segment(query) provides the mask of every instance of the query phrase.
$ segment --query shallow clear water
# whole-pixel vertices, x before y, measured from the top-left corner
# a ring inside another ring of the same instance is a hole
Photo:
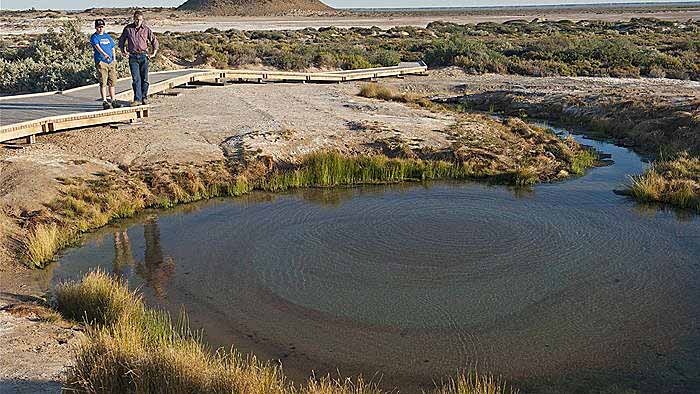
[[[694,392],[700,388],[700,218],[691,214],[641,206],[613,192],[646,166],[637,155],[623,148],[578,138],[613,157],[614,165],[594,169],[582,178],[554,184],[540,185],[529,191],[471,183],[445,183],[302,191],[280,195],[257,193],[242,198],[212,201],[163,212],[152,212],[89,236],[83,246],[66,251],[54,269],[54,282],[75,277],[97,266],[126,276],[132,285],[142,287],[150,303],[178,312],[184,306],[194,326],[204,328],[211,343],[251,351],[266,359],[280,359],[289,376],[300,379],[312,371],[363,375],[409,392],[434,386],[432,382],[470,365],[500,374],[531,392],[547,392],[636,389],[644,391]]]

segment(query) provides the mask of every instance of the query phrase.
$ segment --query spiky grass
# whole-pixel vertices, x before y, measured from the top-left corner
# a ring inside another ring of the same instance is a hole
[[[24,242],[26,258],[27,263],[31,266],[40,268],[44,266],[53,259],[55,254],[69,243],[72,234],[68,234],[64,231],[54,222],[49,224],[37,224],[28,234]]]
[[[657,161],[641,175],[631,177],[631,183],[627,189],[628,193],[637,200],[643,202],[657,202],[666,203],[676,207],[694,210],[700,212],[700,158],[689,156],[686,152],[673,159]]]
[[[597,154],[593,151],[589,149],[582,149],[574,154],[571,159],[571,169],[573,174],[578,175],[583,175],[587,169],[592,168],[595,164],[598,159]]]
[[[87,274],[78,282],[69,282],[61,284],[55,289],[56,299],[56,306],[65,318],[78,321],[84,321],[93,325],[114,325],[121,319],[127,318],[133,313],[139,312],[138,305],[142,303],[140,297],[130,291],[123,282],[113,279],[101,271],[95,271]]]
[[[75,360],[69,372],[66,385],[69,390],[93,392],[135,392],[168,393],[218,392],[273,394],[277,393],[340,394],[361,394],[382,393],[377,384],[358,379],[332,378],[328,376],[309,379],[305,385],[296,386],[287,380],[279,366],[259,361],[253,356],[245,356],[233,350],[212,352],[201,340],[201,334],[192,331],[184,314],[174,323],[166,312],[151,310],[145,306],[140,295],[129,290],[125,282],[114,279],[99,270],[85,275],[82,280],[61,285],[56,288],[56,307],[64,317],[87,323],[86,334],[75,351]],[[436,390],[441,394],[496,394],[507,393],[505,384],[487,375],[469,375],[461,376]]]
[[[311,187],[331,187],[364,184],[393,183],[405,181],[417,181],[441,179],[463,179],[476,176],[470,167],[457,163],[451,163],[443,161],[429,161],[417,159],[391,159],[381,155],[348,157],[336,152],[318,152],[307,155],[296,168],[280,171],[276,171],[258,182],[256,188],[268,191],[280,191],[292,188]]]
[[[456,379],[452,379],[436,390],[436,394],[516,394],[520,391],[511,387],[499,378],[486,374],[481,374],[475,369],[461,373]]]

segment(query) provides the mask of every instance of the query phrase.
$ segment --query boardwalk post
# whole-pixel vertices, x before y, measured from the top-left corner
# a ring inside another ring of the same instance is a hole
[[[26,137],[26,143],[28,144],[32,144],[36,143],[36,137],[35,135],[31,135]]]

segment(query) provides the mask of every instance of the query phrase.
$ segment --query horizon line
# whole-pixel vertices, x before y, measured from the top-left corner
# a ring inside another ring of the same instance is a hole
[[[625,2],[624,0],[619,2],[611,1],[596,3],[573,3],[551,4],[501,5],[476,5],[468,6],[404,7],[400,6],[378,7],[330,7],[336,10],[376,10],[380,11],[403,10],[439,10],[462,9],[491,9],[514,8],[561,8],[592,7],[623,6],[627,7],[640,6],[652,6],[657,5],[661,6],[676,5],[691,5],[696,4],[700,5],[700,0],[676,1],[651,1],[647,2],[641,1]],[[156,6],[152,7],[126,6],[128,7],[92,7],[81,9],[43,8],[7,9],[0,10],[0,12],[25,11],[67,11],[71,12],[78,11],[85,11],[95,9],[115,10],[124,9],[176,9],[180,6],[164,7],[160,7]]]

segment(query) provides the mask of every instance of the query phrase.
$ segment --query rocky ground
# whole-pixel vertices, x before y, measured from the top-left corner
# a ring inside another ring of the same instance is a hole
[[[21,266],[8,251],[18,240],[8,235],[18,232],[19,218],[25,217],[59,195],[61,184],[56,178],[81,177],[88,178],[97,172],[116,170],[130,166],[198,163],[235,157],[241,154],[256,154],[283,161],[319,148],[329,148],[349,153],[364,152],[376,141],[401,141],[414,149],[429,148],[438,149],[452,145],[447,131],[458,121],[454,113],[429,111],[416,106],[357,97],[360,83],[335,85],[287,84],[236,84],[225,87],[205,87],[184,90],[178,97],[154,97],[151,117],[141,123],[116,129],[105,126],[71,131],[38,137],[38,143],[30,146],[6,146],[0,149],[0,204],[5,214],[0,216],[0,278],[0,308],[11,309],[0,312],[0,392],[58,390],[61,377],[70,357],[69,347],[76,342],[76,331],[65,325],[43,322],[34,314],[21,312],[10,306],[42,303],[33,297],[42,297],[50,278],[50,271],[31,271]],[[698,82],[662,80],[595,78],[540,78],[494,75],[469,76],[456,68],[432,71],[430,76],[384,80],[380,82],[403,92],[409,91],[436,97],[443,97],[498,90],[526,91],[534,95],[581,94],[606,96],[610,91],[672,102],[680,97],[698,97]],[[472,131],[481,133],[485,128],[476,122]]]

